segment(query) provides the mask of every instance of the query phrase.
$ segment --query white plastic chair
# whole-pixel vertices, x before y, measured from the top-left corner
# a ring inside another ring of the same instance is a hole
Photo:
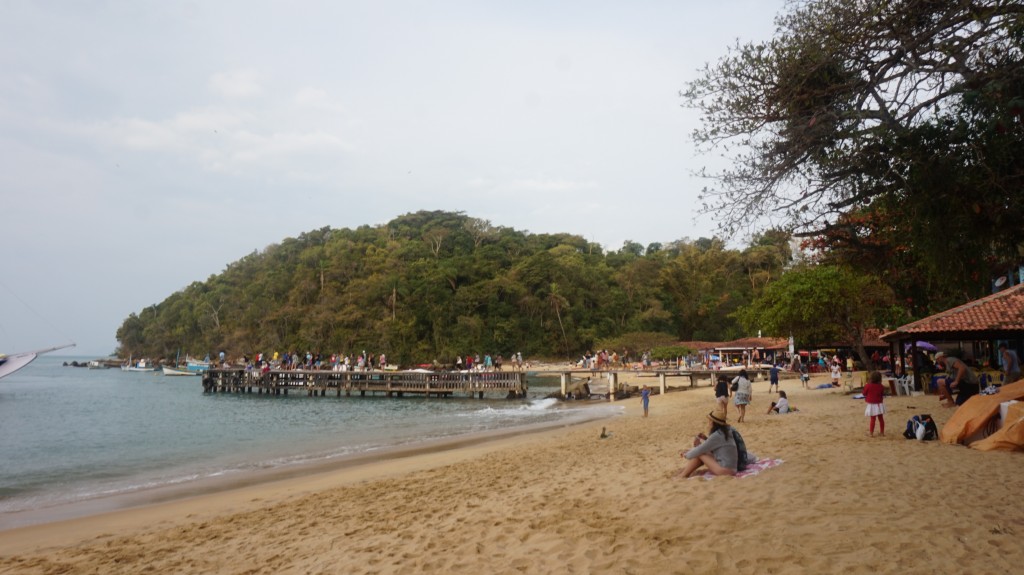
[[[897,379],[896,384],[898,395],[904,395],[908,396],[912,395],[914,383],[913,378],[907,374]]]

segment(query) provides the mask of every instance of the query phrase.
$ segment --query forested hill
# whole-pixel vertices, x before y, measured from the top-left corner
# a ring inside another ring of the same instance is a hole
[[[386,352],[390,360],[404,365],[433,361],[450,362],[456,354],[481,353],[569,358],[589,349],[694,339],[723,340],[743,335],[731,313],[757,296],[771,280],[778,278],[791,257],[787,235],[773,231],[760,235],[744,250],[728,249],[720,239],[679,240],[645,247],[630,241],[611,253],[575,234],[529,234],[458,213],[420,212],[401,216],[384,225],[351,229],[322,228],[281,242],[229,264],[222,273],[198,282],[125,319],[117,334],[122,356],[173,357],[178,351],[198,356],[224,349],[230,354],[294,351],[332,353]]]

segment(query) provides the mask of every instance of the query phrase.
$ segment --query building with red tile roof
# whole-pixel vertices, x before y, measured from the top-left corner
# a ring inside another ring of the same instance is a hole
[[[888,342],[897,342],[905,340],[943,340],[947,341],[970,340],[1021,339],[1024,335],[1024,284],[1019,284],[1002,291],[899,327],[883,335],[882,339]]]

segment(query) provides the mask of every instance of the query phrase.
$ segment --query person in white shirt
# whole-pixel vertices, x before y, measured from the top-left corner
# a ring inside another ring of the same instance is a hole
[[[773,413],[784,414],[789,412],[790,408],[786,393],[785,391],[779,391],[780,399],[776,402],[772,402],[770,407],[767,413],[769,414]]]

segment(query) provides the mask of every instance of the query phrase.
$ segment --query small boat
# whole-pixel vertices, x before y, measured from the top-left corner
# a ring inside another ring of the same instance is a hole
[[[186,361],[185,363],[186,369],[194,374],[200,374],[209,370],[211,365],[209,360],[200,360],[186,356]]]
[[[111,367],[102,361],[98,360],[92,360],[88,362],[88,369],[107,369]]]
[[[198,371],[191,371],[187,369],[180,368],[168,366],[162,366],[163,375],[168,376],[197,376],[202,374]]]
[[[6,355],[0,353],[0,378],[7,376],[24,367],[33,361],[38,355],[74,346],[76,344],[72,343],[67,345],[35,351],[18,353]]]
[[[141,359],[136,363],[133,364],[130,357],[129,361],[121,366],[121,371],[134,372],[151,372],[155,371],[155,368],[149,365],[146,359]]]

